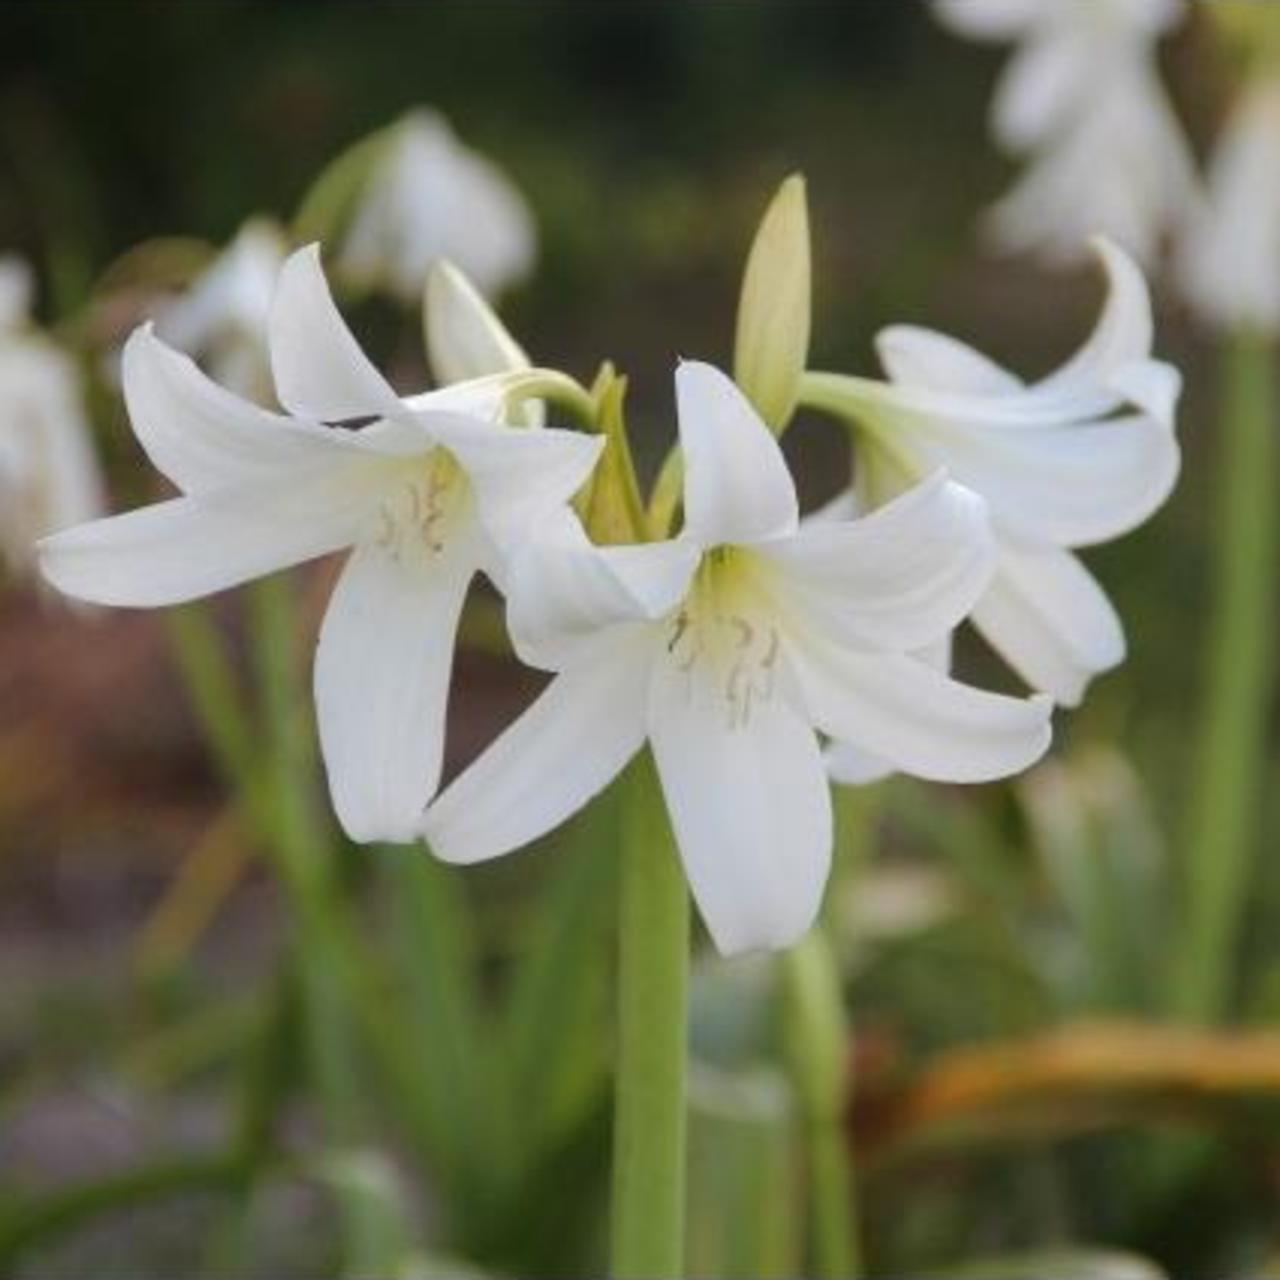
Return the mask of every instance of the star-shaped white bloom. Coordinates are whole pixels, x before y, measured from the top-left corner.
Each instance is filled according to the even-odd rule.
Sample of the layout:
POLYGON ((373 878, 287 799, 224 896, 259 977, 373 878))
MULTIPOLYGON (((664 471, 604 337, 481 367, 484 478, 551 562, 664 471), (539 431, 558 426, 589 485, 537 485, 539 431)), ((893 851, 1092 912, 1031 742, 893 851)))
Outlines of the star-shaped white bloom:
POLYGON ((477 570, 500 576, 501 551, 570 497, 592 471, 601 441, 561 430, 512 428, 497 420, 504 379, 482 379, 402 400, 363 355, 332 302, 314 246, 293 254, 282 271, 268 328, 276 391, 289 416, 266 411, 221 389, 145 327, 132 335, 124 355, 124 386, 133 429, 151 460, 182 492, 177 498, 70 530, 41 544, 45 577, 69 595, 110 605, 151 606, 186 601, 331 552, 352 549, 324 617, 315 661, 314 682, 320 737, 336 812, 348 833, 358 841, 407 839, 438 782, 447 695, 457 621, 468 585, 477 570))
POLYGON ((43 535, 96 516, 102 509, 102 480, 84 411, 79 376, 71 359, 30 325, 29 311, 31 279, 27 266, 15 257, 0 258, 0 550, 13 568, 24 572, 32 562, 35 541, 43 535))
POLYGON ((881 332, 877 344, 890 384, 826 374, 808 374, 803 395, 808 402, 846 416, 857 429, 857 488, 860 507, 870 510, 939 466, 986 499, 997 535, 998 561, 995 576, 971 616, 987 640, 1031 685, 1067 705, 1077 704, 1090 677, 1121 662, 1126 647, 1119 618, 1100 587, 1069 549, 1109 541, 1141 524, 1165 501, 1178 475, 1179 451, 1172 427, 1180 380, 1174 368, 1151 358, 1153 328, 1149 297, 1141 271, 1118 247, 1100 240, 1094 244, 1108 277, 1109 295, 1094 332, 1072 358, 1044 380, 1028 385, 956 339, 907 325, 881 332))
POLYGON ((999 247, 1011 252, 1035 251, 1054 263, 1077 261, 1084 254, 1089 236, 1104 232, 1142 260, 1152 261, 1164 233, 1178 227, 1196 203, 1194 171, 1188 145, 1159 81, 1153 50, 1158 39, 1181 19, 1185 8, 1176 0, 936 0, 935 11, 948 26, 972 38, 1017 41, 1019 46, 998 84, 992 103, 992 132, 1005 149, 1029 156, 1029 170, 989 212, 986 227, 999 247))
POLYGON ((676 374, 679 428, 686 469, 683 531, 670 542, 594 547, 574 521, 561 519, 553 537, 530 546, 512 565, 508 625, 525 661, 558 673, 540 699, 429 806, 423 830, 435 853, 452 862, 476 862, 521 846, 557 825, 606 785, 648 740, 693 893, 717 946, 724 952, 789 944, 809 927, 820 901, 832 848, 831 808, 819 733, 849 739, 922 777, 973 782, 1016 772, 1038 758, 1049 742, 1049 702, 996 696, 958 683, 905 653, 943 636, 971 607, 989 579, 993 546, 983 502, 938 474, 866 519, 800 527, 794 485, 777 442, 732 381, 707 364, 684 363, 676 374))
POLYGON ((255 218, 244 225, 228 247, 200 275, 185 294, 163 306, 157 317, 157 333, 172 345, 197 358, 220 385, 259 401, 270 384, 266 339, 267 323, 276 283, 286 255, 285 239, 279 228, 266 219, 255 218))
POLYGON ((1229 327, 1251 326, 1273 334, 1280 329, 1280 73, 1256 77, 1244 90, 1213 153, 1209 167, 1207 200, 1187 235, 1181 264, 1183 287, 1201 314, 1211 323, 1229 327))
POLYGON ((411 302, 420 297, 430 264, 439 258, 454 261, 487 297, 528 274, 536 252, 536 236, 532 216, 520 192, 494 164, 460 142, 445 119, 434 111, 416 110, 394 126, 373 169, 339 254, 338 265, 354 277, 381 283, 411 302))

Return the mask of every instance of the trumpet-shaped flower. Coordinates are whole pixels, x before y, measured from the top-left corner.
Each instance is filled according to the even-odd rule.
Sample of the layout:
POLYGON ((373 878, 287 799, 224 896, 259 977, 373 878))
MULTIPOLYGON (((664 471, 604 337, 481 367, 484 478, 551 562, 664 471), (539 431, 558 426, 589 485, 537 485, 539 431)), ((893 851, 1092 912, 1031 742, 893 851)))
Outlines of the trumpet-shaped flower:
POLYGON ((13 568, 24 571, 30 565, 35 541, 45 534, 95 517, 102 509, 101 477, 84 411, 78 374, 71 359, 30 326, 29 311, 31 280, 26 265, 13 257, 0 259, 0 550, 13 568))
POLYGON ((314 245, 291 256, 282 271, 271 312, 268 340, 277 393, 289 416, 274 414, 229 394, 144 328, 131 337, 124 355, 124 386, 133 429, 151 460, 182 492, 178 497, 67 531, 41 544, 45 577, 69 595, 110 605, 153 606, 189 600, 331 552, 351 549, 322 623, 315 662, 314 689, 322 749, 335 808, 346 831, 357 841, 408 839, 438 781, 455 630, 468 585, 477 570, 498 574, 501 549, 571 496, 595 465, 599 441, 567 431, 514 429, 497 420, 504 383, 501 377, 471 381, 403 400, 365 358, 331 300, 314 245))
POLYGON ((340 251, 339 266, 354 277, 382 284, 412 303, 420 297, 431 263, 440 258, 454 261, 487 297, 526 275, 535 257, 536 238, 532 216, 520 192, 492 162, 462 144, 442 115, 418 109, 393 126, 374 165, 340 251))
POLYGON ((1180 20, 1185 8, 1176 0, 938 0, 934 11, 952 29, 976 39, 1015 40, 1020 44, 996 89, 992 106, 992 131, 1003 148, 1031 157, 1028 172, 990 211, 986 226, 997 245, 1010 252, 1034 251, 1054 262, 1071 262, 1083 256, 1090 235, 1105 233, 1145 262, 1153 258, 1163 233, 1180 225, 1195 204, 1196 190, 1189 148, 1159 81, 1154 55, 1156 40, 1180 20))
POLYGON ((184 295, 168 303, 157 315, 157 331, 166 341, 200 360, 218 384, 256 400, 262 400, 271 384, 266 335, 272 296, 287 252, 281 229, 266 219, 253 219, 243 226, 229 246, 203 272, 184 295))
POLYGON ((521 658, 557 674, 545 693, 429 806, 422 831, 439 857, 465 863, 502 855, 553 828, 607 784, 646 741, 650 743, 689 882, 716 944, 724 952, 789 944, 812 922, 826 878, 832 840, 830 800, 818 733, 849 739, 922 777, 971 781, 1014 773, 1037 758, 1049 743, 1048 701, 1014 699, 967 688, 904 653, 946 633, 970 608, 989 578, 993 546, 982 500, 938 474, 866 519, 800 527, 793 481, 774 437, 731 381, 709 365, 685 362, 676 373, 679 428, 686 464, 683 531, 670 542, 594 547, 575 520, 561 518, 553 535, 529 546, 512 564, 508 623, 521 658))
POLYGON ((808 374, 803 398, 854 422, 858 447, 857 491, 861 507, 871 509, 940 466, 987 500, 998 539, 996 576, 971 613, 984 637, 1029 684, 1069 706, 1078 702, 1090 677, 1121 662, 1126 647, 1120 622, 1106 595, 1069 549, 1108 541, 1144 522, 1166 500, 1179 472, 1179 450, 1171 427, 1180 381, 1175 369, 1151 358, 1153 331, 1149 296, 1140 270, 1120 249, 1100 239, 1095 245, 1108 277, 1109 295, 1093 334, 1059 370, 1029 387, 976 351, 949 337, 905 325, 883 330, 877 344, 890 384, 825 374, 808 374))
POLYGON ((1181 262, 1183 289, 1208 322, 1229 327, 1247 325, 1272 333, 1280 329, 1280 73, 1259 75, 1246 87, 1213 154, 1208 175, 1208 198, 1188 233, 1181 262))

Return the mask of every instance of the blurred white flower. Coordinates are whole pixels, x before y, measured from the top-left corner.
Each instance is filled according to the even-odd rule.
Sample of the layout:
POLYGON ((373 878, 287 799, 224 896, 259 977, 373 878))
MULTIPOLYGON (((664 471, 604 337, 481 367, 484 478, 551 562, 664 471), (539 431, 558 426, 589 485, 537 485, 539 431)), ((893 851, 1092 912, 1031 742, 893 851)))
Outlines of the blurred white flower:
POLYGON ((282 270, 268 325, 276 392, 291 416, 272 413, 222 390, 145 327, 132 335, 124 355, 124 386, 133 429, 154 464, 183 492, 179 497, 67 531, 41 543, 41 567, 52 584, 79 598, 112 605, 153 606, 189 600, 328 553, 353 548, 324 617, 316 656, 314 683, 320 738, 335 808, 349 836, 360 841, 408 839, 438 782, 455 629, 468 585, 477 570, 497 574, 500 551, 571 496, 591 472, 601 441, 567 431, 513 429, 500 422, 504 378, 479 379, 408 399, 398 396, 362 353, 333 304, 313 246, 293 254, 282 270))
POLYGON ((940 466, 987 500, 999 542, 996 576, 972 612, 972 620, 989 642, 1028 683, 1066 706, 1078 703, 1090 677, 1123 661, 1125 645, 1121 624, 1103 591, 1069 549, 1105 542, 1140 525, 1166 500, 1179 472, 1179 451, 1172 427, 1180 380, 1175 368, 1151 358, 1153 327, 1149 296, 1140 269, 1119 248, 1101 239, 1094 244, 1108 277, 1109 295, 1094 332, 1072 358, 1043 380, 1028 385, 956 339, 916 327, 896 325, 880 333, 877 346, 891 383, 817 373, 806 375, 802 400, 845 417, 857 428, 857 497, 861 509, 871 510, 940 466))
POLYGON ((532 216, 520 192, 492 162, 462 144, 441 115, 417 109, 392 128, 373 167, 337 259, 338 266, 355 278, 383 285, 413 304, 420 298, 430 265, 439 258, 456 263, 486 296, 492 296, 529 273, 536 252, 536 236, 532 216))
POLYGON ((11 567, 20 572, 30 567, 36 540, 45 534, 95 517, 103 507, 102 480, 84 409, 80 378, 72 359, 30 326, 31 275, 25 263, 14 257, 0 258, 0 548, 11 567))
POLYGON ((1144 262, 1153 260, 1164 234, 1177 228, 1195 205, 1196 187, 1189 148, 1159 80, 1154 51, 1157 40, 1180 20, 1185 10, 1179 0, 936 0, 935 11, 949 27, 972 38, 1017 41, 1019 46, 997 86, 992 105, 991 128, 1000 146, 1028 158, 1029 170, 991 210, 985 227, 998 245, 1011 252, 1033 251, 1058 264, 1084 257, 1090 236, 1106 234, 1144 262))
POLYGON ((258 217, 244 224, 231 243, 195 281, 185 294, 163 306, 156 318, 157 332, 169 343, 197 359, 219 385, 261 402, 271 385, 267 347, 267 324, 272 297, 288 249, 283 232, 272 221, 258 217))
POLYGON ((946 633, 969 610, 989 579, 993 547, 984 504, 938 474, 865 519, 799 526, 795 488, 777 442, 736 385, 710 365, 685 362, 676 373, 679 431, 685 459, 684 530, 674 541, 595 547, 572 517, 512 560, 508 598, 511 635, 523 660, 558 674, 537 702, 429 806, 422 832, 440 857, 462 863, 491 858, 534 840, 584 805, 649 741, 693 895, 721 952, 788 945, 810 926, 821 897, 831 855, 831 808, 819 733, 850 739, 922 777, 971 782, 1017 772, 1043 754, 1050 737, 1048 700, 1008 698, 961 685, 904 653, 946 633))
POLYGON ((1181 260, 1183 289, 1202 316, 1210 323, 1226 327, 1249 326, 1273 333, 1280 329, 1280 71, 1258 76, 1245 87, 1210 160, 1207 200, 1187 233, 1181 260))

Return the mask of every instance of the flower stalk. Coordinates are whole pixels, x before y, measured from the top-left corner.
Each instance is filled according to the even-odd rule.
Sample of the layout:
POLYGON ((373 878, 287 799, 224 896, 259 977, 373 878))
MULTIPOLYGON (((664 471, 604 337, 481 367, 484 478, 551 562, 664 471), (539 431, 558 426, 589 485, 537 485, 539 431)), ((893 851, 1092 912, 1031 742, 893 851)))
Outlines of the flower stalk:
POLYGON ((843 1125, 850 1027, 842 997, 836 960, 830 940, 821 926, 816 927, 782 956, 786 1042, 792 1081, 803 1119, 808 1170, 813 1274, 822 1278, 851 1277, 859 1273, 859 1253, 854 1203, 854 1169, 843 1125))
POLYGON ((1225 351, 1217 507, 1222 529, 1213 579, 1219 586, 1208 650, 1203 718, 1189 824, 1186 931, 1175 995, 1178 1012, 1188 1020, 1209 1021, 1224 1014, 1231 996, 1232 966, 1245 915, 1265 763, 1265 728, 1276 665, 1273 624, 1275 612, 1274 569, 1280 550, 1280 530, 1275 507, 1280 451, 1275 420, 1274 344, 1259 333, 1241 330, 1225 351))
POLYGON ((622 1278, 674 1277, 681 1274, 684 1248, 687 1020, 690 915, 685 877, 664 817, 652 758, 647 751, 631 766, 623 789, 621 845, 618 1000, 618 1047, 613 1166, 612 1276, 622 1278))

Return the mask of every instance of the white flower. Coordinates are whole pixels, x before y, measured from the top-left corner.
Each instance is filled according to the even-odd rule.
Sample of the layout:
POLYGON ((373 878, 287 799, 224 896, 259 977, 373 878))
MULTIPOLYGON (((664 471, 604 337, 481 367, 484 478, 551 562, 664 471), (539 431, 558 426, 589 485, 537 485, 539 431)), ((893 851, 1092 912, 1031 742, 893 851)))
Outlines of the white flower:
POLYGON ((1163 234, 1179 225, 1197 199, 1189 148, 1159 81, 1154 54, 1155 41, 1181 18, 1184 7, 1175 0, 939 0, 934 9, 950 27, 978 39, 1017 40, 1021 43, 997 87, 992 106, 992 132, 1005 149, 1029 156, 1029 170, 988 214, 987 229, 999 247, 1012 252, 1033 251, 1058 264, 1082 257, 1090 235, 1105 233, 1143 261, 1153 260, 1163 234))
POLYGON ((1207 201, 1187 235, 1181 264, 1184 290, 1208 322, 1229 327, 1248 325, 1273 333, 1280 329, 1280 74, 1261 75, 1246 87, 1210 160, 1207 201))
POLYGON ((491 296, 528 273, 537 247, 533 221, 525 200, 506 176, 489 160, 461 144, 441 115, 420 109, 406 116, 392 131, 372 171, 339 255, 338 265, 354 277, 382 283, 412 303, 419 299, 431 262, 445 257, 456 263, 484 294, 491 296))
POLYGON ((270 378, 266 341, 267 323, 273 294, 287 250, 282 231, 267 219, 252 219, 241 228, 232 242, 195 281, 187 293, 163 306, 157 317, 157 331, 166 341, 198 359, 218 384, 256 400, 262 400, 270 378))
POLYGON ((469 582, 478 570, 496 574, 500 549, 571 496, 588 475, 598 455, 600 440, 564 431, 515 429, 494 421, 504 383, 499 376, 402 400, 364 356, 333 305, 314 246, 292 255, 282 271, 268 326, 277 396, 291 416, 274 414, 229 394, 144 328, 131 337, 123 357, 125 390, 133 428, 152 461, 183 493, 174 499, 77 528, 43 542, 40 557, 46 578, 68 594, 110 605, 151 606, 189 600, 327 553, 352 548, 322 624, 313 675, 319 730, 335 809, 354 840, 407 839, 438 782, 447 695, 457 621, 469 582))
POLYGON ((537 702, 429 806, 422 831, 438 855, 456 863, 486 859, 523 845, 561 822, 607 784, 647 740, 651 746, 691 888, 717 945, 724 952, 789 944, 810 925, 821 897, 832 846, 830 799, 818 733, 849 739, 923 777, 970 781, 1013 773, 1040 756, 1049 741, 1048 703, 997 696, 956 683, 902 652, 942 636, 969 609, 989 578, 992 548, 984 506, 977 497, 937 475, 865 520, 799 527, 794 485, 776 441, 736 386, 709 365, 685 362, 676 374, 680 437, 686 462, 684 531, 671 542, 594 547, 574 521, 561 519, 555 540, 534 544, 512 564, 508 625, 525 661, 559 673, 537 702))
POLYGON ((1090 677, 1121 662, 1126 648, 1119 619, 1100 587, 1069 549, 1108 541, 1142 523, 1165 501, 1177 477, 1180 455, 1171 425, 1181 382, 1175 369, 1151 358, 1153 331, 1149 296, 1140 270, 1121 250, 1101 239, 1094 244, 1108 277, 1109 295, 1094 332, 1073 357, 1047 378, 1028 386, 977 352, 948 336, 904 325, 882 331, 877 346, 891 384, 824 374, 808 374, 802 396, 807 403, 846 416, 858 427, 857 484, 860 503, 868 510, 940 466, 987 500, 998 539, 998 565, 993 581, 971 614, 987 641, 1032 685, 1068 705, 1077 704, 1090 677))
POLYGON ((83 406, 79 374, 70 358, 30 326, 28 310, 32 280, 27 266, 14 257, 0 258, 0 550, 13 568, 24 571, 31 563, 35 541, 43 535, 96 516, 102 509, 102 480, 83 406))

